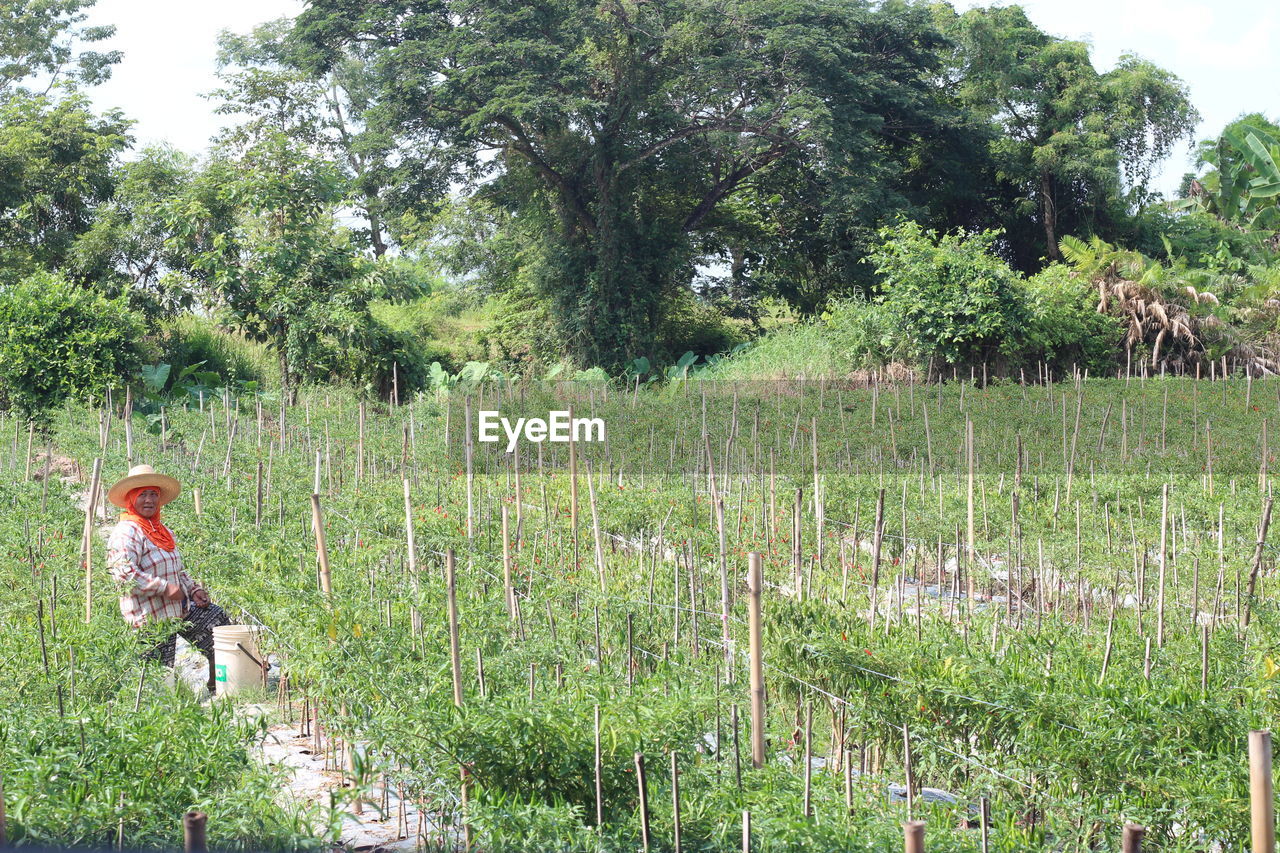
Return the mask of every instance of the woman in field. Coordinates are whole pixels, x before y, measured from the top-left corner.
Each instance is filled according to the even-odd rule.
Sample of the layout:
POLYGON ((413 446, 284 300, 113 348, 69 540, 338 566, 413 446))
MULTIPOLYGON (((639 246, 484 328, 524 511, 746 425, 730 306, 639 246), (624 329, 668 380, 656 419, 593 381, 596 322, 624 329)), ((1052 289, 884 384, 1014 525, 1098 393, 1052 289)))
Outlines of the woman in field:
POLYGON ((173 534, 160 518, 161 507, 176 498, 182 488, 175 478, 156 473, 150 465, 138 465, 108 490, 108 500, 124 510, 108 541, 107 567, 121 587, 120 605, 123 618, 136 629, 166 620, 180 620, 184 623, 180 630, 144 654, 144 659, 159 660, 168 668, 174 667, 177 633, 198 649, 209 661, 208 689, 211 695, 216 689, 213 661, 213 628, 230 622, 222 609, 211 602, 208 593, 186 572, 173 534))

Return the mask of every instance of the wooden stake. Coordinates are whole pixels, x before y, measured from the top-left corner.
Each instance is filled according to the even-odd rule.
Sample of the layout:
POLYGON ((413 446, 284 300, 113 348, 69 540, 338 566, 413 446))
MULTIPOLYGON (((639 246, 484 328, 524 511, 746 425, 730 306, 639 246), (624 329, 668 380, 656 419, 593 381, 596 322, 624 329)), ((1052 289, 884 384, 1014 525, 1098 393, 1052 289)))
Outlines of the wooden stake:
POLYGON ((884 526, 884 500, 885 492, 884 488, 880 488, 878 493, 873 540, 872 567, 872 582, 868 612, 869 627, 874 631, 878 606, 878 586, 884 526))
POLYGON ((971 608, 974 596, 973 570, 977 563, 975 532, 974 480, 975 470, 974 431, 972 419, 966 417, 967 485, 967 518, 966 541, 967 594, 966 611, 971 608))
POLYGON ((83 562, 85 573, 85 623, 89 625, 92 615, 92 561, 94 524, 96 513, 97 501, 100 491, 102 458, 95 458, 90 490, 87 502, 82 547, 83 562))
POLYGON ((1254 730, 1249 732, 1250 805, 1252 848, 1253 853, 1275 853, 1275 843, 1271 734, 1269 730, 1254 730))
POLYGON ((460 708, 463 703, 463 695, 456 591, 455 555, 453 549, 446 550, 445 564, 448 622, 450 645, 453 697, 455 706, 460 708))
POLYGON ((749 596, 748 603, 750 674, 751 733, 752 766, 759 769, 765 765, 765 690, 762 654, 762 555, 753 551, 749 556, 748 587, 749 596))
POLYGON ((650 831, 645 764, 644 755, 639 752, 635 752, 634 759, 639 798, 642 838, 642 848, 645 853, 650 853, 650 831))
POLYGON ((327 549, 323 516, 319 495, 313 493, 311 497, 313 532, 315 539, 320 568, 320 583, 322 591, 325 595, 327 604, 332 605, 332 590, 329 560, 327 549))
POLYGON ((509 530, 509 507, 504 503, 501 507, 501 532, 505 603, 508 614, 509 620, 515 620, 515 594, 512 579, 512 569, 509 530))
POLYGON ((573 406, 568 408, 569 428, 568 456, 569 460, 570 492, 570 514, 571 532, 576 561, 578 537, 578 488, 576 443, 574 439, 573 420, 573 406))
POLYGON ((1248 627, 1251 616, 1251 609, 1257 581, 1262 563, 1265 540, 1271 517, 1273 505, 1273 498, 1268 497, 1265 502, 1262 516, 1259 526, 1252 567, 1250 571, 1243 624, 1244 629, 1248 627))
POLYGON ((602 759, 601 742, 600 704, 594 704, 594 774, 597 829, 603 829, 602 759))
POLYGON ((1146 827, 1132 823, 1127 823, 1124 827, 1122 841, 1122 853, 1141 853, 1142 847, 1142 841, 1146 831, 1146 827))
POLYGON ((924 853, 924 837, 925 825, 924 821, 913 820, 904 823, 904 853, 924 853))
POLYGON ((184 835, 184 853, 203 853, 207 850, 206 835, 207 814, 193 811, 185 814, 183 819, 184 835))
POLYGON ((811 794, 812 790, 812 705, 806 700, 805 707, 804 753, 803 776, 803 815, 806 819, 812 816, 811 794))
POLYGON ((607 588, 602 544, 602 540, 597 508, 594 483, 592 477, 592 468, 589 459, 586 464, 587 480, 591 515, 594 552, 595 561, 598 574, 598 579, 601 592, 605 592, 607 588))
POLYGON ((1165 621, 1165 602, 1167 566, 1169 561, 1169 551, 1167 542, 1168 524, 1168 483, 1164 483, 1162 487, 1161 519, 1160 536, 1160 560, 1158 586, 1157 613, 1157 629, 1156 644, 1159 649, 1163 647, 1165 621))
POLYGON ((674 853, 681 853, 682 849, 681 836, 681 812, 679 786, 679 774, 677 753, 673 750, 671 754, 671 774, 673 817, 673 843, 674 853))

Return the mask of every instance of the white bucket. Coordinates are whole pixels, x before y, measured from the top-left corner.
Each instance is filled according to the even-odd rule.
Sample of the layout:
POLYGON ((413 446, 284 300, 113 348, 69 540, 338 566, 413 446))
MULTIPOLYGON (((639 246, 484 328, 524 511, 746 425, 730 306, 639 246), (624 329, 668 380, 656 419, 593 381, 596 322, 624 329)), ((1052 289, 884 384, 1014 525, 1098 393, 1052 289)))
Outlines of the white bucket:
POLYGON ((263 683, 263 671, 257 662, 263 660, 257 644, 258 627, 245 625, 227 625, 212 628, 217 692, 222 695, 230 695, 242 690, 261 687, 263 683))

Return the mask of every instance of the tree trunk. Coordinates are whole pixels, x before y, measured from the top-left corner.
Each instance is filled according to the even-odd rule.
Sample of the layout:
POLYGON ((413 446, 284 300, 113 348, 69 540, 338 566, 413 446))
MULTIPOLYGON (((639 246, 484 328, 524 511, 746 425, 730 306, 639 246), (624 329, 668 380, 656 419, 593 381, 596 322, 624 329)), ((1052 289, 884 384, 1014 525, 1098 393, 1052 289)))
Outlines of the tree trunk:
POLYGON ((1043 215, 1043 224, 1047 243, 1046 250, 1046 257, 1051 261, 1056 261, 1061 259, 1056 232, 1056 207, 1052 193, 1052 185, 1048 171, 1042 171, 1040 186, 1041 203, 1043 215))
POLYGON ((287 356, 282 349, 278 354, 282 398, 287 401, 288 405, 294 405, 296 402, 296 392, 293 387, 287 356))
POLYGON ((375 257, 380 259, 384 256, 388 248, 383 235, 382 216, 377 212, 380 201, 376 194, 366 195, 366 213, 369 225, 371 244, 375 257))

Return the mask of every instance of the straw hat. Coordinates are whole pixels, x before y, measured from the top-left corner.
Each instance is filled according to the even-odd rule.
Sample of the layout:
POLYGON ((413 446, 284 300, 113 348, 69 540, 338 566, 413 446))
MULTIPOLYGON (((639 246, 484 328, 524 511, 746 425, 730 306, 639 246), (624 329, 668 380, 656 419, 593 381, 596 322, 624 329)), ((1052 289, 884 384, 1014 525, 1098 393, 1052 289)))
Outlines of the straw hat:
POLYGON ((142 487, 154 487, 159 491, 158 505, 163 506, 178 496, 181 490, 180 482, 172 477, 157 473, 150 465, 142 464, 131 468, 126 476, 110 487, 107 495, 109 502, 124 509, 127 494, 131 489, 142 487))

